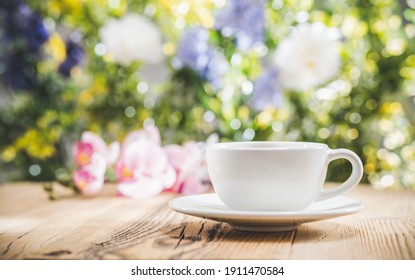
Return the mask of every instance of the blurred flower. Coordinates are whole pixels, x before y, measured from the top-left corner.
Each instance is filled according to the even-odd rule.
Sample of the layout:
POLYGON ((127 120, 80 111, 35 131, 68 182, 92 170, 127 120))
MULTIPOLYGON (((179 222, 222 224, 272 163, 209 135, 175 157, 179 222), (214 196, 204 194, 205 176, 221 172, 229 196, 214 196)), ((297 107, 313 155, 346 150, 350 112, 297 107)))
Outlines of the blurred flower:
POLYGON ((177 177, 175 184, 167 190, 173 192, 187 194, 193 194, 200 193, 204 188, 202 177, 200 176, 203 171, 201 168, 202 167, 204 158, 201 151, 197 147, 195 141, 191 141, 186 143, 182 146, 176 145, 167 145, 164 149, 170 162, 176 171, 177 177))
POLYGON ((1 23, 4 33, 2 38, 6 44, 1 46, 6 50, 4 73, 2 75, 5 82, 10 86, 14 88, 27 90, 34 86, 36 81, 36 70, 34 62, 38 56, 38 53, 43 44, 48 40, 49 36, 41 18, 35 13, 25 4, 20 1, 1 1, 0 9, 5 11, 4 22, 1 23))
POLYGON ((123 144, 123 148, 128 146, 131 143, 140 140, 145 140, 160 145, 160 134, 158 128, 155 126, 147 126, 143 128, 143 129, 131 132, 125 137, 123 144))
POLYGON ((154 126, 148 126, 140 130, 131 132, 125 137, 119 158, 118 154, 120 150, 119 143, 115 142, 108 147, 98 135, 88 131, 83 133, 79 142, 74 145, 73 152, 76 162, 80 169, 73 173, 73 179, 76 186, 84 193, 93 193, 101 189, 104 182, 107 167, 118 159, 115 167, 115 171, 118 183, 117 190, 120 195, 136 198, 144 198, 154 196, 165 190, 185 194, 199 193, 204 190, 209 179, 205 154, 206 146, 218 142, 218 136, 214 134, 208 137, 207 142, 199 142, 189 141, 182 146, 176 145, 168 145, 163 149, 160 145, 160 134, 158 128, 154 126))
POLYGON ((283 101, 282 97, 283 93, 279 79, 278 71, 274 68, 267 69, 255 82, 253 94, 249 102, 252 107, 258 111, 262 111, 268 107, 279 107, 283 101))
POLYGON ((59 71, 62 75, 66 76, 70 76, 70 73, 71 69, 80 63, 84 55, 84 51, 82 47, 76 42, 70 39, 66 42, 66 57, 59 67, 59 71))
POLYGON ((43 22, 41 18, 35 13, 25 4, 20 3, 13 5, 6 5, 2 8, 7 10, 4 24, 5 36, 6 39, 14 39, 21 38, 26 41, 26 45, 28 50, 33 53, 37 53, 42 45, 49 39, 49 35, 43 22))
POLYGON ((12 11, 16 9, 21 3, 22 5, 22 1, 16 0, 10 0, 8 1, 0 1, 0 9, 2 9, 6 11, 12 11))
POLYGON ((119 142, 114 142, 107 147, 107 146, 103 139, 99 136, 91 132, 87 131, 82 133, 81 139, 82 140, 74 144, 72 151, 74 157, 77 165, 82 167, 91 163, 92 158, 95 154, 99 154, 103 156, 106 162, 107 166, 112 166, 116 161, 119 155, 120 150, 120 146, 119 142))
POLYGON ((264 42, 265 16, 265 4, 263 0, 230 0, 223 10, 217 13, 215 17, 215 23, 214 28, 222 31, 223 36, 235 36, 238 48, 245 51, 252 47, 255 43, 260 42, 260 43, 264 42))
POLYGON ((229 65, 226 59, 223 54, 217 51, 213 51, 204 73, 203 77, 204 77, 210 82, 211 86, 215 89, 217 89, 223 86, 223 79, 229 68, 229 65))
POLYGON ((116 171, 119 183, 118 188, 118 192, 123 195, 138 198, 144 198, 158 194, 166 188, 171 187, 176 179, 176 175, 173 168, 169 162, 165 153, 160 145, 160 133, 156 126, 148 126, 140 130, 129 133, 124 140, 120 159, 116 166, 116 171))
POLYGON ((15 53, 10 53, 5 59, 5 68, 2 77, 7 84, 12 87, 16 89, 30 89, 34 85, 35 79, 35 74, 28 65, 23 55, 15 53))
POLYGON ((296 27, 294 32, 287 38, 281 42, 275 54, 276 63, 278 67, 280 78, 284 88, 302 91, 326 82, 338 74, 340 66, 340 59, 339 54, 336 48, 335 43, 329 36, 327 27, 321 23, 315 23, 313 24, 303 24, 296 27))
POLYGON ((206 156, 206 146, 218 142, 218 138, 217 134, 211 134, 205 143, 201 142, 197 143, 193 141, 188 141, 181 146, 179 145, 168 145, 164 147, 164 149, 171 164, 176 172, 177 178, 175 184, 170 188, 167 191, 186 194, 195 194, 200 193, 206 190, 207 184, 210 180, 207 167, 206 156))
POLYGON ((162 48, 162 35, 158 28, 150 21, 146 18, 140 15, 128 14, 120 19, 110 19, 99 31, 100 38, 105 46, 107 51, 113 58, 117 62, 123 65, 127 65, 136 60, 152 64, 156 64, 162 61, 163 57, 162 48))
POLYGON ((101 190, 103 186, 105 177, 106 165, 106 159, 102 154, 96 153, 92 155, 90 161, 87 165, 84 165, 78 170, 73 173, 73 181, 76 186, 82 193, 87 194, 92 194, 97 192, 101 190))
POLYGON ((166 188, 172 187, 176 179, 176 175, 173 168, 168 161, 167 157, 160 145, 145 139, 138 139, 131 142, 129 142, 127 146, 123 147, 120 159, 116 166, 116 171, 119 183, 117 189, 119 194, 126 196, 136 198, 144 198, 153 196, 158 194, 166 188))
POLYGON ((209 37, 209 33, 207 29, 200 27, 194 27, 186 30, 183 34, 179 43, 177 53, 177 57, 183 65, 185 65, 201 73, 203 73, 209 61, 210 57, 211 48, 208 42, 209 37))
POLYGON ((215 89, 221 87, 223 77, 226 73, 228 71, 229 65, 223 54, 217 51, 210 46, 208 41, 209 37, 209 31, 201 27, 194 27, 185 31, 179 43, 177 53, 177 57, 181 64, 190 68, 197 72, 202 78, 208 80, 215 89))

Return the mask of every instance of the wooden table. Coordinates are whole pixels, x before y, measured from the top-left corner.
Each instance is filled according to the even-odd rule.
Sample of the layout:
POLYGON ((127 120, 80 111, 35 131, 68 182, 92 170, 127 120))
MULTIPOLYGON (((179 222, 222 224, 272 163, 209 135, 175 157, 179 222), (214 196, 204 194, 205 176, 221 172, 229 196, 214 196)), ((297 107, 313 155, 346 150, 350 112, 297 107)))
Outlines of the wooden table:
POLYGON ((165 194, 143 201, 114 196, 115 190, 113 186, 109 186, 105 192, 95 197, 78 197, 49 202, 39 183, 15 183, 0 186, 0 259, 415 259, 415 191, 375 190, 366 186, 360 186, 346 195, 361 200, 365 205, 364 211, 353 215, 301 225, 296 231, 277 233, 257 233, 236 231, 227 224, 191 217, 171 211, 166 203, 176 195, 165 194))

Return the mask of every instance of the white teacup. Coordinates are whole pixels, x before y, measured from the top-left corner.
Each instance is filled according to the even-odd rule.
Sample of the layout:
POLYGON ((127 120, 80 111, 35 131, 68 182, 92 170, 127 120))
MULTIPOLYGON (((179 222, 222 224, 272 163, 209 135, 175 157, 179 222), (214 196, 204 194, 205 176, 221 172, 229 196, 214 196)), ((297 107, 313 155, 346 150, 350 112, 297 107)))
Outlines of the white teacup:
POLYGON ((305 209, 312 203, 337 196, 356 186, 359 182, 363 174, 362 162, 354 152, 346 149, 330 149, 326 144, 303 142, 230 142, 211 145, 207 148, 207 160, 209 173, 214 188, 219 197, 226 206, 234 210, 259 211, 297 211, 305 209), (329 190, 323 189, 328 165, 331 161, 342 158, 348 160, 352 166, 352 172, 349 178, 337 187, 329 190))

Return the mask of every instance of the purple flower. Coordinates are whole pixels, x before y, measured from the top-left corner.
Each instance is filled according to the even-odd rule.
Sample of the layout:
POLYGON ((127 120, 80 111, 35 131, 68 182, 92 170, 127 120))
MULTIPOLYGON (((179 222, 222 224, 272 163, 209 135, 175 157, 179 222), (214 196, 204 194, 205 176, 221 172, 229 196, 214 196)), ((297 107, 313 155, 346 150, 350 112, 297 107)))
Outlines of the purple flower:
POLYGON ((71 69, 80 63, 84 55, 84 51, 82 47, 76 42, 70 39, 66 42, 66 57, 65 59, 59 67, 59 73, 60 73, 65 76, 70 76, 70 73, 71 69))
MULTIPOLYGON (((49 39, 49 35, 45 27, 41 18, 35 13, 26 5, 22 3, 18 3, 20 4, 12 6, 7 6, 8 10, 5 18, 4 26, 5 34, 5 38, 11 40, 23 38, 26 42, 27 48, 31 53, 37 53, 42 45, 49 39)), ((6 5, 5 7, 2 9, 6 9, 6 5)))
POLYGON ((0 9, 2 9, 9 12, 15 10, 21 3, 21 1, 19 0, 3 0, 1 1, 0 2, 0 9))
POLYGON ((21 1, 0 1, 0 10, 4 11, 4 19, 0 23, 3 31, 2 40, 2 46, 4 50, 5 68, 2 77, 7 84, 16 89, 28 89, 36 84, 36 63, 39 58, 39 51, 43 44, 48 40, 49 36, 41 18, 35 13, 25 4, 21 1))
POLYGON ((264 0, 230 0, 223 10, 217 13, 215 17, 215 23, 214 28, 222 31, 223 36, 235 36, 238 48, 245 51, 252 47, 256 42, 264 42, 265 14, 264 0))
POLYGON ((210 58, 212 50, 208 42, 209 35, 208 30, 201 27, 194 27, 185 31, 179 43, 177 53, 177 57, 183 65, 187 66, 200 73, 204 72, 206 68, 210 58))
POLYGON ((253 94, 250 100, 251 107, 259 111, 262 111, 268 107, 279 107, 283 100, 283 92, 279 81, 278 72, 275 68, 268 69, 255 81, 253 94))
POLYGON ((5 69, 2 77, 7 84, 12 87, 18 89, 28 89, 34 85, 35 79, 35 74, 32 69, 28 64, 23 55, 18 53, 10 53, 5 59, 5 69))
POLYGON ((195 71, 204 79, 208 80, 214 88, 219 88, 222 84, 222 79, 228 69, 228 63, 225 57, 219 52, 210 46, 208 41, 209 37, 209 31, 201 27, 194 27, 185 31, 179 43, 177 54, 177 58, 180 62, 182 66, 187 66, 195 71))
POLYGON ((229 66, 229 65, 226 59, 223 54, 216 51, 213 51, 210 57, 210 59, 204 72, 205 72, 203 76, 204 77, 208 80, 214 89, 218 89, 223 86, 223 79, 224 75, 228 72, 229 66))

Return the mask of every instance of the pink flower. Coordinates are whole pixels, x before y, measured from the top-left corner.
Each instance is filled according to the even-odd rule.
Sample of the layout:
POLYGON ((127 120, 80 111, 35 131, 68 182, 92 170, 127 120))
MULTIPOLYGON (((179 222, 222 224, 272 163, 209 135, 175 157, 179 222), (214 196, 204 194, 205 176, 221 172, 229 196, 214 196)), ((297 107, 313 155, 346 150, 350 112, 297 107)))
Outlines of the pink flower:
POLYGON ((83 166, 88 164, 91 162, 91 158, 94 151, 93 147, 90 143, 82 142, 76 142, 73 147, 72 153, 78 166, 83 166))
POLYGON ((206 185, 209 183, 210 179, 208 172, 205 152, 207 146, 218 142, 218 134, 212 134, 207 138, 206 142, 201 142, 197 143, 193 141, 186 142, 183 146, 175 145, 167 145, 164 149, 170 162, 173 166, 176 172, 177 178, 175 184, 170 188, 167 191, 186 194, 195 194, 200 193, 206 190, 206 185))
POLYGON ((135 198, 144 198, 156 195, 165 190, 178 193, 191 194, 199 193, 205 190, 206 184, 209 180, 205 155, 206 146, 218 141, 217 135, 211 135, 206 142, 198 142, 190 141, 181 146, 177 145, 169 145, 164 148, 160 147, 160 132, 154 125, 143 129, 129 133, 126 137, 122 146, 117 141, 107 146, 100 136, 88 131, 83 133, 80 141, 73 146, 73 154, 79 169, 73 173, 73 180, 76 186, 85 194, 95 193, 102 189, 105 179, 106 169, 110 167, 116 162, 115 169, 118 181, 117 190, 119 194, 135 198))
POLYGON ((98 153, 104 156, 107 166, 112 166, 116 161, 119 155, 120 149, 120 145, 118 142, 114 142, 107 147, 106 143, 105 143, 101 137, 89 131, 82 132, 81 140, 74 144, 72 152, 75 159, 77 165, 82 167, 91 163, 91 161, 93 154, 98 153))
POLYGON ((144 198, 156 195, 163 191, 164 189, 172 186, 176 179, 176 174, 173 168, 169 162, 164 151, 156 141, 150 141, 160 139, 157 128, 149 133, 148 130, 133 132, 134 138, 125 138, 129 141, 124 142, 120 158, 116 166, 116 171, 119 182, 118 191, 121 195, 137 198, 144 198), (152 136, 147 138, 148 134, 152 136))
POLYGON ((147 126, 140 130, 134 131, 129 133, 125 138, 123 143, 123 147, 127 146, 132 142, 139 140, 145 140, 158 144, 160 144, 160 134, 158 128, 155 126, 147 126))
POLYGON ((177 175, 177 179, 174 185, 167 190, 173 192, 187 194, 194 194, 202 192, 206 189, 205 183, 208 177, 206 177, 207 171, 205 156, 204 152, 194 141, 188 141, 183 146, 175 145, 167 145, 164 149, 170 162, 173 166, 177 175))
POLYGON ((73 173, 73 180, 76 186, 79 190, 85 194, 92 194, 97 192, 101 190, 103 186, 105 177, 106 165, 106 161, 103 155, 99 153, 92 154, 90 162, 86 165, 84 165, 78 170, 73 173))

